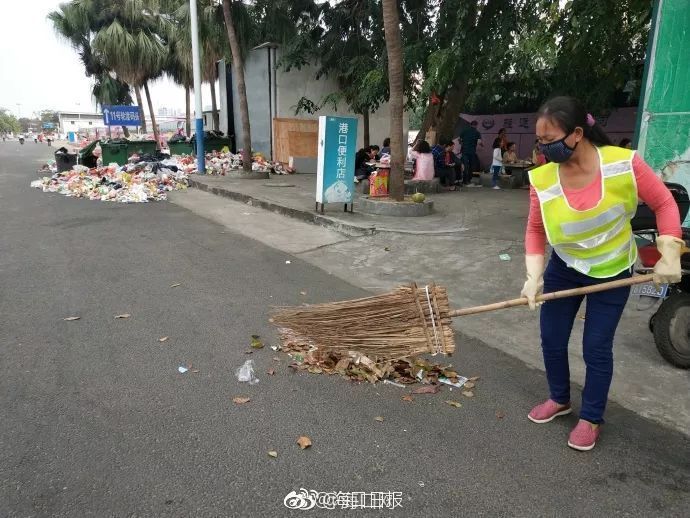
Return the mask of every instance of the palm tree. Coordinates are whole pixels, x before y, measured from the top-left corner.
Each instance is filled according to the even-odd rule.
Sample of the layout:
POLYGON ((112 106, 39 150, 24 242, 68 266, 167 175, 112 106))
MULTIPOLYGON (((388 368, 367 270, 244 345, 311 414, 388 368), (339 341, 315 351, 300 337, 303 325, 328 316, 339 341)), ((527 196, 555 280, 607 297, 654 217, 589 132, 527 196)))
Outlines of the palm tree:
POLYGON ((239 8, 243 8, 241 1, 233 0, 223 0, 223 13, 232 55, 232 60, 234 76, 236 80, 243 135, 243 147, 242 151, 243 161, 243 168, 246 172, 251 171, 251 166, 252 158, 250 124, 244 70, 244 64, 242 52, 233 19, 235 15, 234 11, 239 8))
POLYGON ((117 73, 118 77, 134 87, 139 102, 141 93, 136 90, 142 86, 145 92, 156 142, 159 143, 159 133, 148 85, 148 81, 160 75, 166 62, 168 49, 162 36, 172 33, 169 20, 161 14, 159 0, 111 0, 104 8, 105 23, 97 32, 93 41, 93 47, 103 58, 104 63, 117 73))
POLYGON ((191 48, 191 44, 187 43, 189 39, 189 32, 185 33, 182 31, 178 30, 169 36, 168 42, 169 50, 167 62, 164 68, 166 73, 171 79, 184 88, 185 92, 185 111, 186 135, 189 136, 191 129, 191 106, 190 93, 193 87, 193 68, 191 48))
POLYGON ((397 201, 402 201, 404 197, 404 162, 405 152, 403 136, 404 73, 398 6, 396 0, 382 0, 383 15, 386 45, 388 57, 390 126, 391 154, 390 190, 389 188, 390 197, 397 201))
MULTIPOLYGON (((102 12, 100 2, 76 0, 69 3, 61 4, 58 10, 49 13, 48 18, 53 24, 58 35, 66 39, 78 52, 87 76, 95 79, 91 94, 100 106, 115 104, 128 105, 132 103, 129 84, 115 77, 92 47, 93 29, 99 25, 102 12)), ((128 128, 123 126, 123 130, 128 136, 128 128)))

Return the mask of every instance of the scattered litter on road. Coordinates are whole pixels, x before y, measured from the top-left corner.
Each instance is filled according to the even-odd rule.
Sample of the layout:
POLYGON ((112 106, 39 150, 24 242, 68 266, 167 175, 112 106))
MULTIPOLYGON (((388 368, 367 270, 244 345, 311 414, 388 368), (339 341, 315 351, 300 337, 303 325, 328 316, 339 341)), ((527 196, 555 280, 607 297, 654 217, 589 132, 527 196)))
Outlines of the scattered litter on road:
POLYGON ((178 372, 182 374, 188 372, 189 368, 185 366, 178 366, 178 372))
POLYGON ((268 454, 270 457, 277 458, 278 454, 277 451, 268 451, 268 454))
POLYGON ((290 260, 286 260, 285 263, 286 264, 291 264, 291 261, 290 260))
POLYGON ((254 370, 254 364, 253 360, 246 360, 242 366, 235 371, 236 376, 239 382, 247 382, 251 385, 258 383, 259 379, 255 377, 254 370))
POLYGON ((511 256, 508 254, 500 254, 499 257, 500 260, 503 261, 511 261, 511 256))
POLYGON ((268 369, 266 373, 268 375, 275 375, 275 369, 271 368, 272 369, 268 369))
POLYGON ((280 349, 280 347, 276 345, 271 346, 269 347, 274 351, 279 351, 280 349))
POLYGON ((440 386, 436 385, 424 385, 413 390, 411 394, 434 394, 439 392, 440 390, 440 386))
POLYGON ((463 405, 459 402, 454 400, 446 400, 445 403, 456 408, 459 408, 463 405))
POLYGON ((413 402, 414 400, 413 396, 409 394, 402 397, 402 400, 408 402, 413 402))
POLYGON ((439 377, 438 381, 443 384, 449 385, 449 386, 457 388, 460 388, 467 384, 468 380, 468 379, 462 376, 458 376, 458 381, 454 382, 445 377, 439 377))
POLYGON ((181 284, 179 283, 175 283, 177 284, 173 284, 169 287, 171 288, 175 288, 181 286, 181 284))
POLYGON ((131 315, 129 314, 119 314, 121 315, 117 315, 113 318, 118 319, 126 319, 131 317, 131 315))
POLYGON ((474 393, 473 392, 468 390, 469 391, 463 391, 462 394, 466 397, 470 398, 474 397, 474 393))
POLYGON ((302 450, 303 450, 312 446, 312 442, 310 438, 306 436, 299 436, 296 442, 302 450))
POLYGON ((497 410, 495 414, 498 419, 503 419, 505 417, 505 413, 499 410, 497 410))
POLYGON ((286 328, 280 328, 279 332, 282 350, 288 353, 295 362, 289 366, 296 370, 306 370, 313 373, 339 374, 353 381, 368 381, 372 383, 381 382, 400 387, 422 382, 421 393, 437 393, 440 389, 441 377, 451 384, 459 384, 468 380, 461 376, 448 365, 435 364, 419 357, 391 360, 381 359, 373 360, 366 355, 351 351, 330 350, 321 348, 311 341, 286 328))
POLYGON ((384 417, 380 416, 376 416, 378 417, 375 417, 375 421, 380 422, 384 422, 384 417))
POLYGON ((81 317, 77 316, 73 316, 69 317, 63 318, 64 321, 73 321, 80 320, 81 317))
POLYGON ((424 482, 420 481, 419 480, 418 485, 421 487, 425 487, 425 486, 424 482))
POLYGON ((470 381, 466 382, 464 386, 465 386, 466 389, 473 389, 475 386, 476 385, 472 382, 468 382, 470 381))
POLYGON ((300 291, 300 295, 305 296, 308 294, 304 291, 300 291))
POLYGON ((237 396, 239 397, 234 397, 232 401, 236 404, 240 405, 245 404, 251 401, 252 400, 248 397, 243 397, 237 396))
POLYGON ((264 345, 260 339, 260 335, 251 335, 251 341, 250 346, 255 349, 260 349, 264 347, 264 345))
POLYGON ((163 336, 158 339, 158 341, 162 343, 163 342, 167 341, 170 338, 167 336, 163 336))

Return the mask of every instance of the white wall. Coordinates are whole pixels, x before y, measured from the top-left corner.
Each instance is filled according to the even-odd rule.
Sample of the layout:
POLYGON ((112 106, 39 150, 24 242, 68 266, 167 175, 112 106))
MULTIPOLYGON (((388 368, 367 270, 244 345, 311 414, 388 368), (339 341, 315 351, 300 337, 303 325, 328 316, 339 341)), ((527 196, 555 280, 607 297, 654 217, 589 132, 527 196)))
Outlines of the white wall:
POLYGON ((81 118, 75 117, 66 117, 68 118, 59 117, 60 133, 75 132, 82 130, 93 130, 97 128, 103 128, 104 126, 102 117, 98 118, 81 116, 81 118))
MULTIPOLYGON (((300 98, 304 96, 316 104, 320 104, 323 98, 327 95, 338 91, 338 86, 335 80, 322 77, 316 80, 316 66, 307 66, 300 69, 293 69, 288 72, 280 71, 277 76, 277 117, 288 118, 314 119, 321 115, 355 116, 345 103, 340 103, 335 112, 329 104, 313 115, 303 113, 295 116, 295 107, 300 98)), ((384 103, 378 110, 370 115, 370 143, 381 146, 384 138, 389 137, 390 115, 388 103, 384 103)), ((363 147, 363 119, 361 115, 357 115, 358 121, 358 147, 363 147)), ((406 137, 409 126, 408 114, 404 113, 403 133, 406 137)), ((278 59, 280 59, 280 49, 277 49, 278 59)))

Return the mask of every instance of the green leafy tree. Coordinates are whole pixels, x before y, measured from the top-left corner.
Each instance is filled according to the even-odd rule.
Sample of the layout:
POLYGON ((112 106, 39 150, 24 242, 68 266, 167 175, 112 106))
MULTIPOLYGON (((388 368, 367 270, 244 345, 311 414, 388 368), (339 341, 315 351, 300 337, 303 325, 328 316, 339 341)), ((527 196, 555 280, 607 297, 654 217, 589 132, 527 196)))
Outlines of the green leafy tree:
POLYGON ((0 107, 0 133, 17 133, 21 131, 21 126, 17 118, 6 109, 0 107))

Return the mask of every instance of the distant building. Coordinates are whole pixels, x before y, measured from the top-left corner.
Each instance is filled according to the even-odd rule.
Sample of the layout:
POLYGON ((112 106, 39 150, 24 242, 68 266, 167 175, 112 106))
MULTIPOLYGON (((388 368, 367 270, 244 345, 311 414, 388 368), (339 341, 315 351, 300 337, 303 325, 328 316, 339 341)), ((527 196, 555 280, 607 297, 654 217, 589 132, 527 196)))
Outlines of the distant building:
POLYGON ((60 134, 66 135, 72 132, 77 133, 81 132, 88 133, 92 132, 97 129, 101 129, 105 130, 105 126, 103 120, 103 116, 101 113, 85 112, 72 112, 62 111, 58 113, 58 130, 60 134))

